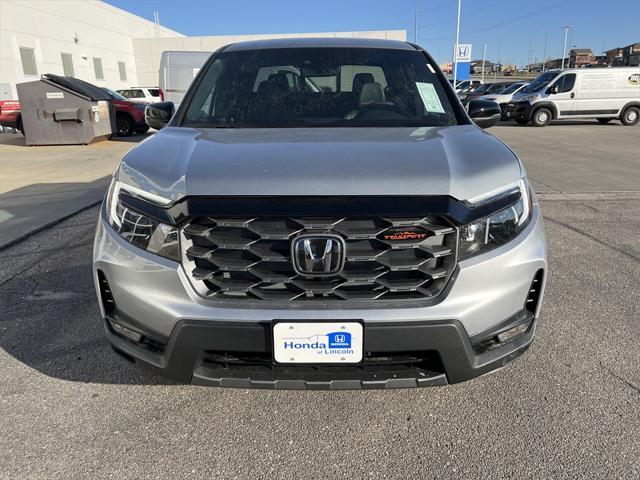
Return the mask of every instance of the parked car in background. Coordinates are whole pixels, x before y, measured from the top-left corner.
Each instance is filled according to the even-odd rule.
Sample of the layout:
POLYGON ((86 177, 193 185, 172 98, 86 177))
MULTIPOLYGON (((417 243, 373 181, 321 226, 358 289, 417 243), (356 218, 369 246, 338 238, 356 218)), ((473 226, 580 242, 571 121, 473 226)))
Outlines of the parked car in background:
POLYGON ((459 93, 458 96, 463 104, 463 105, 467 105, 471 99, 478 98, 484 95, 491 94, 496 94, 501 92, 512 84, 509 82, 501 82, 499 83, 487 83, 483 84, 472 90, 467 91, 459 93))
POLYGON ((0 126, 20 130, 24 135, 20 111, 20 102, 16 100, 0 100, 0 126))
POLYGON ((105 88, 103 89, 111 96, 116 112, 116 134, 119 136, 131 136, 134 132, 139 133, 145 133, 149 128, 145 120, 145 110, 147 103, 137 103, 129 100, 115 91, 105 88))
POLYGON ((118 93, 127 99, 134 102, 139 103, 150 103, 162 101, 159 87, 132 87, 128 89, 117 90, 117 94, 118 93))
POLYGON ((614 119, 618 119, 626 126, 636 125, 640 120, 640 67, 615 67, 606 69, 578 69, 550 70, 540 75, 514 96, 507 106, 505 115, 521 124, 531 123, 535 126, 542 127, 548 125, 552 119, 575 119, 594 118, 604 125, 614 119))
POLYGON ((512 100, 514 94, 515 94, 524 88, 529 82, 517 82, 513 83, 506 88, 500 92, 496 94, 485 94, 480 96, 479 99, 493 101, 499 104, 501 109, 502 115, 502 119, 505 119, 505 112, 507 104, 512 100))
MULTIPOLYGON (((459 81, 455 89, 456 92, 462 92, 477 88, 478 87, 484 83, 480 80, 470 79, 472 80, 469 80, 459 81)), ((453 83, 452 80, 451 83, 453 83)))

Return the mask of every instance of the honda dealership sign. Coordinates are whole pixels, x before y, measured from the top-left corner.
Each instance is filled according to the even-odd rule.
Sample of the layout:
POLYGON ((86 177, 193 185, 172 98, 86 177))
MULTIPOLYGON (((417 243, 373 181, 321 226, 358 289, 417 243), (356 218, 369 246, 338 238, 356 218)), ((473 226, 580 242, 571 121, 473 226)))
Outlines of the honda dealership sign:
POLYGON ((470 66, 472 51, 472 44, 458 44, 455 48, 454 56, 455 56, 454 68, 456 68, 456 73, 455 77, 458 81, 461 80, 468 80, 470 77, 470 66))

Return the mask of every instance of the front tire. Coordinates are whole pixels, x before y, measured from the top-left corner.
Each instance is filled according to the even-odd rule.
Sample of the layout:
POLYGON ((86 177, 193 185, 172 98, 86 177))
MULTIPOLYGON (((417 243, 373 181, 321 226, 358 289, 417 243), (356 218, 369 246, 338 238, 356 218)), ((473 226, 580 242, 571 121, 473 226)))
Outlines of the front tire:
POLYGON ((534 126, 538 127, 542 127, 547 126, 551 122, 552 116, 552 112, 547 108, 538 108, 534 113, 532 117, 532 122, 534 126))
POLYGON ((132 119, 126 115, 117 115, 116 119, 117 135, 121 137, 127 137, 133 134, 134 130, 134 123, 132 119))
POLYGON ((640 108, 633 106, 629 106, 631 107, 626 108, 622 114, 620 119, 622 124, 626 126, 632 126, 637 124, 640 120, 640 108))
POLYGON ((23 137, 25 136, 25 133, 23 124, 20 115, 20 117, 18 117, 16 124, 17 129, 20 131, 23 137))

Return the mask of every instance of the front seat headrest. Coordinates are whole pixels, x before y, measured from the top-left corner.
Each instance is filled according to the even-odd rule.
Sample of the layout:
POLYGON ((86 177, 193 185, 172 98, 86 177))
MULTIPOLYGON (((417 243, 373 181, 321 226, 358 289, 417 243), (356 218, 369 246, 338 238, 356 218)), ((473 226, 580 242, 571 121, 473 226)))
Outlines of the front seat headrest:
POLYGON ((361 107, 363 106, 372 105, 371 104, 384 102, 384 94, 381 87, 378 83, 365 83, 362 87, 359 100, 359 104, 361 107))
POLYGON ((363 85, 369 83, 374 83, 375 81, 373 74, 369 73, 362 72, 356 74, 353 79, 352 84, 352 91, 357 98, 359 98, 363 85))

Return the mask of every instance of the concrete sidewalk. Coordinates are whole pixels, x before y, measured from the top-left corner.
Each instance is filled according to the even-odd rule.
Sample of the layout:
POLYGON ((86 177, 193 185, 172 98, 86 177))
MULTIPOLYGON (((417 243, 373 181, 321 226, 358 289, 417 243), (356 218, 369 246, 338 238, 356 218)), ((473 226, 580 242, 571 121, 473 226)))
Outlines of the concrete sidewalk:
POLYGON ((0 134, 0 248, 16 241, 33 232, 43 228, 100 201, 103 197, 111 176, 123 155, 144 136, 129 137, 125 140, 102 141, 86 146, 75 145, 26 147, 21 134, 0 134))

